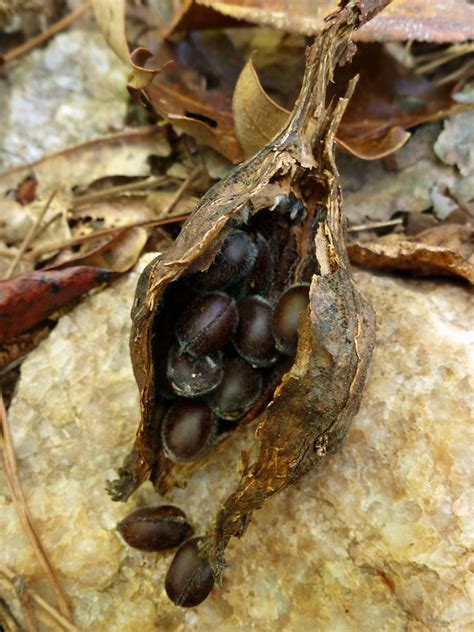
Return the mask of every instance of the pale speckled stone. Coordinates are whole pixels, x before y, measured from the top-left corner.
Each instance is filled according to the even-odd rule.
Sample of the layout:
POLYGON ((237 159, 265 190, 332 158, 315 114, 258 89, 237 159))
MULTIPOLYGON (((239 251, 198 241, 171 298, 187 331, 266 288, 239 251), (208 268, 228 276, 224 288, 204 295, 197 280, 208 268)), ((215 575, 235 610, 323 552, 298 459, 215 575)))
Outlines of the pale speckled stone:
POLYGON ((110 132, 123 127, 129 97, 126 88, 128 69, 117 58, 105 42, 101 34, 93 31, 74 30, 56 35, 46 47, 34 50, 10 68, 7 79, 0 79, 0 110, 2 114, 2 127, 0 131, 0 171, 12 166, 37 161, 45 154, 110 132))
MULTIPOLYGON (((138 402, 128 354, 129 311, 137 275, 133 273, 110 288, 86 300, 60 320, 55 330, 23 364, 18 392, 10 408, 10 420, 24 484, 35 521, 74 607, 76 625, 82 630, 119 632, 184 631, 246 632, 253 631, 389 632, 468 631, 474 626, 468 580, 474 561, 469 555, 474 529, 470 483, 472 479, 469 376, 473 337, 470 331, 469 310, 472 300, 465 286, 428 281, 410 281, 358 272, 356 278, 378 312, 378 340, 362 405, 345 446, 296 486, 273 498, 253 519, 243 540, 233 542, 228 549, 229 569, 220 588, 199 607, 188 611, 173 607, 164 594, 163 579, 173 554, 144 554, 126 547, 114 531, 114 524, 135 506, 159 500, 147 483, 126 506, 111 502, 104 491, 104 480, 111 477, 130 446, 138 418, 138 402)), ((251 429, 231 439, 208 466, 196 473, 186 489, 174 490, 166 500, 183 507, 196 526, 207 527, 219 503, 237 482, 240 450, 251 445, 251 429)), ((0 558, 42 591, 41 574, 0 479, 0 558)))

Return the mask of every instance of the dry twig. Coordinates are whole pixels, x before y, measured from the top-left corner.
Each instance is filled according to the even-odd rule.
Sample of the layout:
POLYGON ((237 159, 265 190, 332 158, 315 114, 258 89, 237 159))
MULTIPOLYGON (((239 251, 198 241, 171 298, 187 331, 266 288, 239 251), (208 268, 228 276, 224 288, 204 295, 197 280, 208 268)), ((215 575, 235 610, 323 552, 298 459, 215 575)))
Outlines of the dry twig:
POLYGON ((2 56, 0 56, 0 62, 6 64, 25 54, 34 48, 39 46, 59 32, 67 28, 90 8, 90 0, 88 0, 72 12, 54 24, 47 30, 32 38, 23 44, 9 51, 2 56))
MULTIPOLYGON (((45 614, 48 618, 48 621, 55 621, 58 629, 65 630, 72 632, 79 632, 77 627, 64 617, 52 606, 33 590, 31 588, 27 588, 31 601, 37 605, 40 611, 38 613, 38 618, 45 620, 45 614)), ((16 587, 15 584, 18 578, 12 570, 0 563, 0 577, 6 584, 8 588, 16 591, 16 587)))
POLYGON ((23 242, 14 259, 7 271, 4 279, 9 279, 12 275, 18 263, 37 234, 43 218, 50 206, 57 192, 53 191, 49 197, 45 205, 39 214, 36 220, 28 232, 23 241, 23 242))
POLYGON ((3 436, 2 447, 2 463, 8 488, 14 505, 23 528, 33 548, 37 558, 46 575, 48 581, 56 597, 61 614, 68 619, 72 618, 68 603, 57 579, 54 568, 48 557, 36 532, 29 509, 18 472, 16 457, 3 398, 0 393, 0 423, 3 436))

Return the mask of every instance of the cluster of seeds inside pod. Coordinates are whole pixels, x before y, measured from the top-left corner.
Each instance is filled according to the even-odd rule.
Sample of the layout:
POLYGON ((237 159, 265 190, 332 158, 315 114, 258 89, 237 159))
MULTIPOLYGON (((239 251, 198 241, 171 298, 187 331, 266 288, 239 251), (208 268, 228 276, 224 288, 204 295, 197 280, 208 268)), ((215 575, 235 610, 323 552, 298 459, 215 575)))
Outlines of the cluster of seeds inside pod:
POLYGON ((309 297, 309 281, 314 270, 306 265, 298 269, 300 259, 299 244, 308 238, 305 212, 301 201, 291 197, 285 199, 278 211, 261 210, 250 221, 227 232, 212 262, 206 270, 185 275, 167 288, 155 322, 154 348, 157 398, 166 403, 160 429, 163 452, 169 460, 180 463, 196 460, 206 453, 222 434, 231 430, 273 391, 278 378, 289 365, 296 352, 300 319, 307 308, 309 297))
MULTIPOLYGON (((300 200, 290 196, 280 201, 276 210, 260 210, 250 221, 227 232, 214 259, 207 270, 191 273, 170 284, 164 294, 155 320, 152 347, 155 376, 155 398, 161 414, 159 437, 164 455, 171 461, 179 463, 195 461, 208 451, 220 436, 231 431, 260 405, 268 402, 283 373, 290 367, 297 349, 299 324, 309 302, 309 283, 314 272, 312 219, 308 217, 300 200)), ((146 508, 133 513, 117 526, 127 544, 148 551, 180 546, 166 575, 165 588, 168 596, 177 606, 190 607, 201 603, 213 588, 214 580, 205 552, 205 538, 190 537, 192 530, 181 510, 167 506, 160 508, 146 508)))

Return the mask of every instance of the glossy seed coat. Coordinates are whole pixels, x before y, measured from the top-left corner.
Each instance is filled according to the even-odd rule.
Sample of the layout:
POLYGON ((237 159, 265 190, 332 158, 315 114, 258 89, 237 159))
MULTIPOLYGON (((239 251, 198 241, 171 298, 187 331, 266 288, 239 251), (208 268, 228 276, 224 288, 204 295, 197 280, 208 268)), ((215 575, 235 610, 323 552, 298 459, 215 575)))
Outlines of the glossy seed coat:
POLYGON ((170 407, 163 421, 162 433, 163 447, 168 458, 177 462, 185 462, 193 460, 204 453, 212 444, 216 431, 216 425, 214 417, 208 405, 204 401, 180 399, 170 407))
POLYGON ((307 308, 309 301, 309 285, 297 285, 284 292, 277 303, 275 307, 273 318, 273 331, 275 338, 277 347, 283 354, 292 355, 296 353, 298 338, 298 328, 303 314, 307 308))
POLYGON ((257 253, 257 248, 248 234, 240 230, 236 230, 231 233, 223 242, 222 246, 208 270, 194 275, 190 279, 191 285, 198 289, 207 290, 212 290, 218 288, 225 288, 238 282, 248 274, 254 264, 257 253))
POLYGON ((234 339, 234 345, 241 356, 251 364, 258 367, 267 367, 275 363, 278 357, 272 330, 272 323, 273 313, 271 305, 267 300, 260 296, 247 296, 238 303, 239 324, 234 339))
POLYGON ((221 349, 229 339, 236 328, 238 320, 238 313, 235 305, 230 297, 222 293, 210 293, 196 299, 181 315, 176 328, 176 336, 181 346, 182 350, 192 354, 207 355, 221 349))
POLYGON ((247 362, 241 358, 236 358, 226 363, 224 367, 224 373, 222 381, 210 399, 210 406, 213 412, 219 417, 226 420, 237 420, 250 410, 260 396, 262 388, 262 378, 258 370, 254 368, 247 362))
POLYGON ((223 375, 222 357, 219 352, 208 356, 195 357, 185 352, 180 351, 178 347, 174 347, 170 351, 168 358, 167 375, 169 381, 175 393, 182 396, 192 398, 201 396, 209 393, 215 389, 221 382, 223 375))
POLYGON ((213 587, 214 583, 213 573, 208 561, 199 550, 199 544, 202 538, 193 538, 182 545, 175 555, 165 579, 165 589, 168 596, 175 605, 186 607, 192 607, 196 606, 206 599, 213 587))
POLYGON ((132 512, 117 525, 117 529, 127 544, 134 548, 144 551, 158 551, 176 547, 192 534, 193 530, 183 511, 172 505, 160 505, 140 508, 132 512))

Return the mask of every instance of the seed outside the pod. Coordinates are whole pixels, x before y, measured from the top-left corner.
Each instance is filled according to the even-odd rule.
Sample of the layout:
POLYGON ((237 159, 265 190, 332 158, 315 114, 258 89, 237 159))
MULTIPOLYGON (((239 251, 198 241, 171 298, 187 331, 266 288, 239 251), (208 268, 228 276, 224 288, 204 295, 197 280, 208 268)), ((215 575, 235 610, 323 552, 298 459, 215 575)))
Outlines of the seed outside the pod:
POLYGON ((248 274, 254 264, 257 253, 257 248, 248 234, 239 230, 235 230, 226 237, 223 242, 221 248, 217 254, 214 261, 206 271, 197 273, 190 278, 190 282, 195 288, 203 290, 212 290, 218 288, 224 288, 238 282, 248 274))
POLYGON ((273 311, 270 303, 262 297, 257 295, 244 297, 238 304, 239 321, 237 330, 233 339, 234 345, 240 355, 254 366, 261 367, 268 367, 275 363, 278 357, 272 330, 273 311))
POLYGON ((216 421, 207 403, 199 400, 190 400, 180 399, 170 407, 163 421, 162 430, 163 447, 166 455, 170 460, 177 462, 186 462, 191 461, 205 453, 211 446, 216 434, 216 421))
POLYGON ((206 356, 197 357, 181 351, 178 347, 173 347, 170 351, 168 356, 167 371, 167 376, 174 391, 179 395, 192 398, 201 396, 209 393, 215 389, 221 382, 223 375, 222 354, 219 352, 206 356))
POLYGON ((183 607, 195 607, 207 598, 214 585, 214 578, 211 566, 206 558, 200 550, 199 545, 203 538, 193 538, 182 545, 176 553, 165 579, 165 589, 168 596, 174 604, 183 607))
POLYGON ((262 378, 258 370, 254 368, 247 362, 241 358, 235 358, 226 363, 224 367, 224 375, 220 384, 212 396, 209 402, 212 411, 219 417, 226 420, 237 420, 250 410, 257 400, 261 393, 262 387, 262 378))
POLYGON ((176 547, 192 534, 193 530, 183 511, 177 507, 170 505, 143 507, 132 512, 117 524, 117 529, 127 544, 142 551, 157 551, 176 547))
POLYGON ((277 347, 283 354, 292 355, 296 353, 298 338, 298 330, 302 315, 307 308, 309 301, 309 285, 304 284, 294 286, 290 288, 283 293, 275 306, 273 318, 273 331, 277 347))
POLYGON ((216 292, 203 295, 195 300, 182 314, 178 321, 176 329, 176 335, 183 351, 193 354, 208 355, 222 348, 227 342, 235 330, 238 322, 238 314, 236 306, 230 297, 223 293, 216 292))

